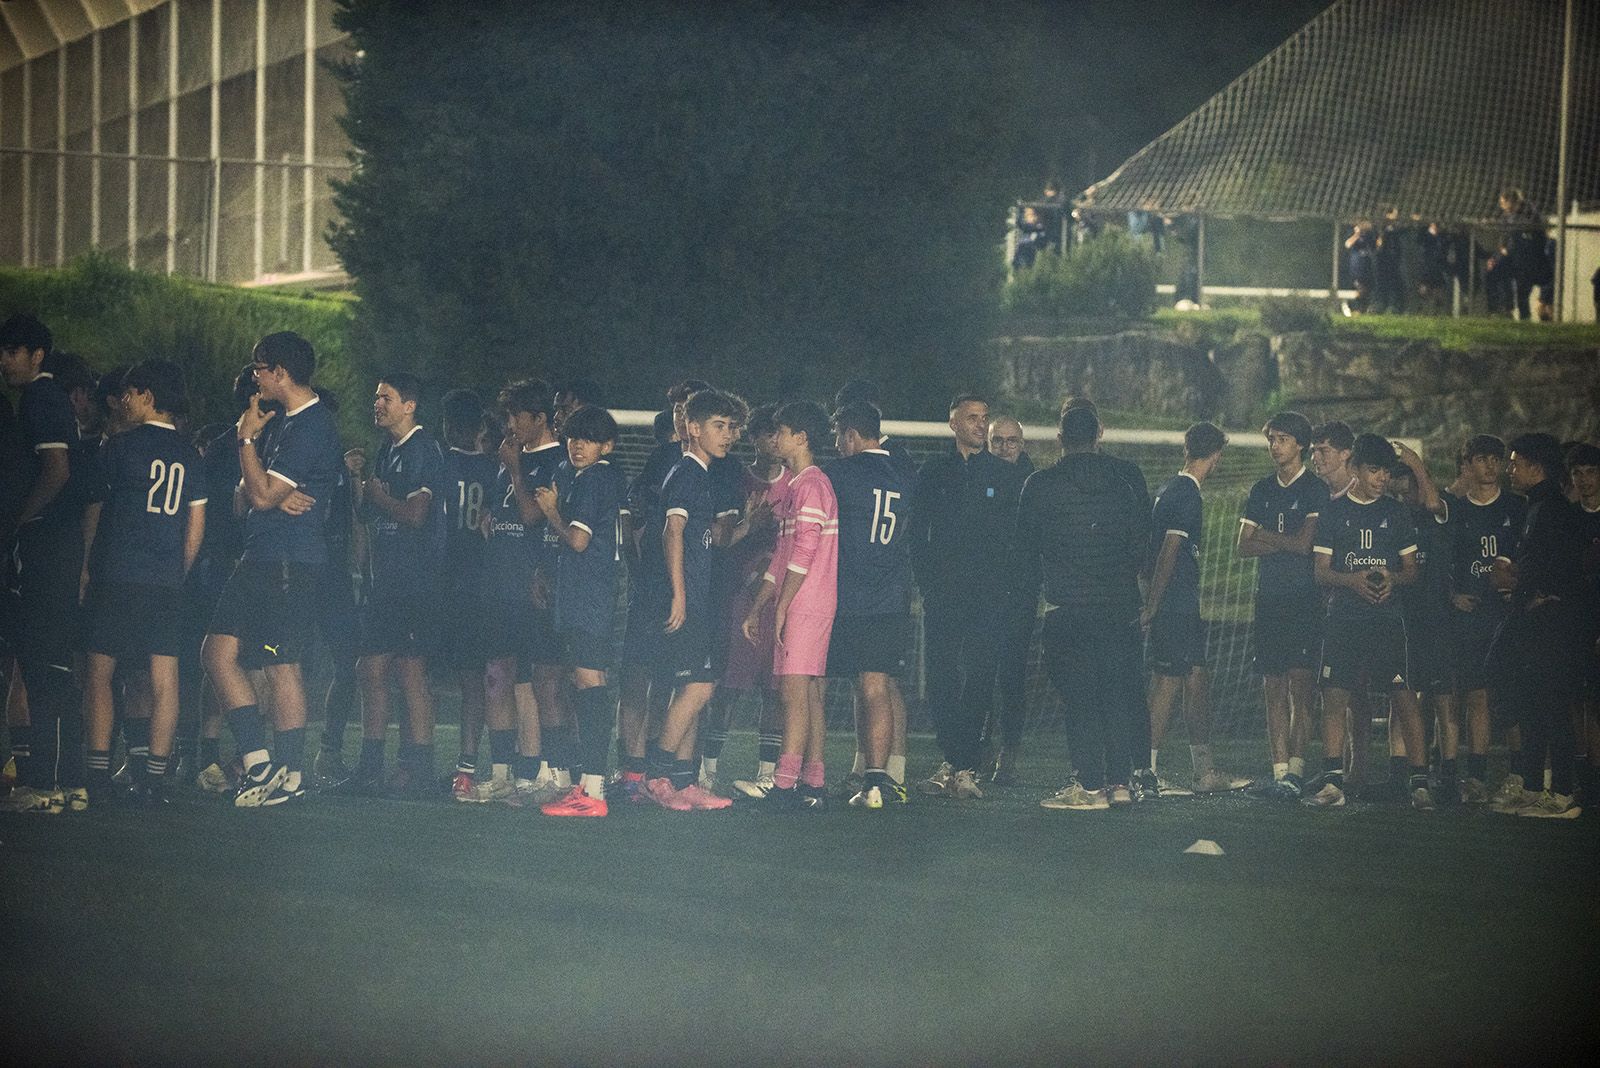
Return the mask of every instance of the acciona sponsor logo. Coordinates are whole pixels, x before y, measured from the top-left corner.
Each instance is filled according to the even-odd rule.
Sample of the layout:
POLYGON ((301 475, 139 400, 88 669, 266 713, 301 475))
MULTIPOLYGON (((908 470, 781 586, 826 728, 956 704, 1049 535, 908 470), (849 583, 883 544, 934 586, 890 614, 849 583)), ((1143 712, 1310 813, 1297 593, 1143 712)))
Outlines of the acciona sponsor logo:
POLYGON ((1471 576, 1477 578, 1486 577, 1492 574, 1494 569, 1493 561, 1474 560, 1471 564, 1469 569, 1471 576))
POLYGON ((1363 557, 1353 553, 1346 553, 1345 564, 1347 568, 1352 570, 1365 567, 1385 567, 1389 564, 1386 558, 1368 556, 1363 557))

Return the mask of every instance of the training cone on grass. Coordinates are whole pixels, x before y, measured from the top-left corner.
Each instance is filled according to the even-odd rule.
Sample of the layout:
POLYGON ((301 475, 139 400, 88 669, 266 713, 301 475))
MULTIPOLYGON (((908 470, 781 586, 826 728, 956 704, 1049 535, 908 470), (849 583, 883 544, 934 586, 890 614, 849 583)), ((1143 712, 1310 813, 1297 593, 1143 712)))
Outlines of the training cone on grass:
POLYGON ((1224 850, 1217 842, 1206 839, 1198 839, 1183 851, 1186 854, 1193 854, 1211 856, 1225 856, 1224 850))

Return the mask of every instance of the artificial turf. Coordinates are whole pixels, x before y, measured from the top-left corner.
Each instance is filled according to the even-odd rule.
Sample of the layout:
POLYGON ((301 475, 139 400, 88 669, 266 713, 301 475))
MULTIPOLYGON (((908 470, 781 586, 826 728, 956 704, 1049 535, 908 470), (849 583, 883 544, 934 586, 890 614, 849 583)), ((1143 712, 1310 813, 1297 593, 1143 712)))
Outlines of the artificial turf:
MULTIPOLYGON (((159 810, 106 809, 0 820, 6 1037, 12 1063, 798 1064, 1239 1063, 1508 1061, 1569 1050, 1593 1033, 1590 962, 1598 942, 1596 820, 1536 821, 1456 808, 1427 813, 1371 804, 1324 811, 1223 797, 1178 799, 1089 814, 1039 809, 1061 775, 1061 746, 1047 735, 1032 750, 1021 784, 968 804, 917 798, 906 809, 778 816, 742 811, 688 814, 615 806, 608 820, 558 820, 504 807, 315 797, 295 807, 249 811, 192 793, 159 810), (1220 858, 1182 852, 1202 837, 1222 845, 1220 858)), ((753 759, 753 737, 734 735, 723 769, 743 774, 753 759)), ((931 740, 913 738, 912 773, 934 762, 931 740)), ((833 768, 847 767, 848 753, 836 739, 833 768)), ((1237 768, 1253 754, 1238 746, 1227 754, 1237 768)))

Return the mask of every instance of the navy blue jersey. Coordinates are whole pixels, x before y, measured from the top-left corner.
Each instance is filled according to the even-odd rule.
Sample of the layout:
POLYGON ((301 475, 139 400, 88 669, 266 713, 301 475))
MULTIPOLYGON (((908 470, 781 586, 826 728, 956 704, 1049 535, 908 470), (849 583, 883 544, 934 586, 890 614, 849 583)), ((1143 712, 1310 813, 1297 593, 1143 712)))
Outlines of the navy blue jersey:
POLYGON ((886 450, 874 449, 828 462, 822 469, 833 486, 838 509, 839 553, 837 588, 837 616, 845 617, 903 613, 908 609, 911 580, 910 560, 904 522, 910 507, 911 488, 905 474, 886 450))
POLYGON ((668 473, 683 455, 682 447, 677 441, 658 444, 648 455, 640 472, 630 484, 625 510, 641 523, 655 514, 662 486, 668 473))
POLYGON ((709 470, 713 500, 714 514, 716 519, 742 514, 746 502, 745 493, 745 467, 738 461, 730 457, 711 458, 709 470))
MULTIPOLYGON (((1275 472, 1253 484, 1245 503, 1241 519, 1242 523, 1268 531, 1293 536, 1299 534, 1308 520, 1320 516, 1330 502, 1326 485, 1303 466, 1300 472, 1288 485, 1281 484, 1275 472)), ((1315 591, 1312 559, 1308 556, 1279 552, 1258 558, 1257 596, 1266 599, 1308 595, 1315 591)))
POLYGON ((479 592, 486 548, 482 527, 491 502, 498 465, 494 457, 479 451, 467 451, 451 447, 445 455, 446 473, 444 509, 446 530, 445 567, 445 590, 479 592))
POLYGON ((1441 628, 1448 625, 1447 609, 1450 597, 1451 539, 1447 526, 1424 508, 1408 507, 1416 535, 1417 548, 1416 561, 1419 572, 1417 581, 1398 590, 1408 627, 1415 628, 1441 628))
POLYGON ((29 487, 26 481, 26 469, 31 461, 31 450, 24 446, 21 426, 8 397, 0 396, 0 521, 12 518, 19 512, 29 487))
POLYGON ((338 471, 338 476, 329 500, 329 509, 324 530, 328 551, 329 566, 349 567, 350 549, 354 533, 354 494, 353 477, 342 464, 338 471))
POLYGON ((448 487, 444 456, 436 440, 419 426, 414 428, 398 443, 386 439, 377 452, 372 478, 384 484, 390 496, 403 502, 427 494, 430 506, 421 527, 405 525, 367 503, 365 510, 372 524, 369 564, 374 590, 414 591, 433 582, 444 539, 444 503, 448 487))
POLYGON ((674 515, 684 516, 683 561, 687 611, 692 615, 705 613, 709 607, 712 559, 711 548, 714 507, 710 473, 698 458, 686 452, 672 468, 661 488, 660 500, 657 507, 656 540, 661 547, 655 559, 647 562, 647 567, 654 572, 660 589, 670 598, 672 590, 665 560, 665 547, 662 537, 667 520, 674 515))
MULTIPOLYGON (((1330 503, 1320 518, 1313 544, 1313 553, 1330 556, 1334 572, 1364 572, 1381 568, 1397 574, 1401 566, 1400 556, 1417 552, 1416 534, 1407 505, 1387 496, 1363 505, 1347 494, 1330 503)), ((1349 589, 1336 589, 1329 601, 1329 620, 1346 620, 1400 612, 1400 599, 1392 595, 1383 605, 1371 605, 1349 589)))
POLYGON ((489 502, 489 537, 485 547, 481 592, 495 602, 530 604, 534 573, 543 550, 541 527, 524 524, 511 473, 504 465, 498 465, 489 502))
POLYGON ((236 431, 230 428, 207 444, 202 462, 204 471, 204 491, 208 498, 205 537, 202 555, 226 573, 241 556, 243 549, 243 520, 234 512, 235 492, 241 480, 241 474, 236 431))
POLYGON ((891 439, 886 436, 880 436, 880 448, 887 453, 903 480, 908 493, 914 491, 919 471, 917 463, 900 439, 891 439))
POLYGON ((1184 539, 1178 550, 1170 577, 1163 596, 1162 607, 1183 608, 1198 611, 1200 545, 1203 532, 1203 509, 1199 483, 1192 476, 1181 473, 1166 481, 1158 490, 1152 509, 1149 542, 1149 558, 1151 568, 1168 533, 1177 533, 1184 539))
MULTIPOLYGON (((541 486, 554 488, 560 494, 560 488, 557 484, 557 473, 561 465, 566 462, 566 450, 558 441, 522 454, 524 477, 530 489, 541 486)), ((550 578, 554 578, 558 553, 562 543, 558 533, 551 530, 542 517, 535 522, 533 532, 537 539, 536 566, 550 578)))
POLYGON ((148 422, 110 438, 98 452, 95 470, 88 487, 89 499, 103 506, 94 539, 92 573, 95 581, 177 588, 184 582, 184 546, 192 508, 206 505, 207 493, 199 454, 170 423, 148 422))
MULTIPOLYGON (((59 387, 49 372, 39 375, 22 389, 18 412, 24 449, 24 485, 30 489, 36 483, 42 468, 42 455, 52 450, 62 450, 69 455, 69 477, 70 481, 70 455, 73 445, 79 441, 78 429, 67 394, 59 387)), ((49 504, 28 522, 71 529, 81 518, 81 497, 75 505, 64 487, 49 504)))
POLYGON ((1468 497, 1445 493, 1440 495, 1446 500, 1450 550, 1448 565, 1450 588, 1453 593, 1475 596, 1486 606, 1499 606, 1504 600, 1491 584, 1490 575, 1496 558, 1514 558, 1527 515, 1527 500, 1519 495, 1502 491, 1486 504, 1475 503, 1468 497))
POLYGON ((294 411, 273 420, 279 427, 258 441, 258 454, 269 477, 284 482, 314 499, 314 505, 302 515, 292 516, 276 507, 265 509, 250 508, 244 519, 244 559, 254 561, 286 561, 319 566, 327 562, 326 527, 328 513, 343 462, 343 451, 334 416, 329 406, 314 399, 294 411))
POLYGON ((582 553, 563 543, 558 553, 556 579, 556 609, 558 626, 563 629, 573 628, 596 634, 610 635, 615 614, 617 569, 620 565, 620 514, 627 490, 627 477, 618 467, 603 459, 580 471, 564 462, 557 481, 563 488, 558 510, 568 525, 587 531, 591 539, 582 553))

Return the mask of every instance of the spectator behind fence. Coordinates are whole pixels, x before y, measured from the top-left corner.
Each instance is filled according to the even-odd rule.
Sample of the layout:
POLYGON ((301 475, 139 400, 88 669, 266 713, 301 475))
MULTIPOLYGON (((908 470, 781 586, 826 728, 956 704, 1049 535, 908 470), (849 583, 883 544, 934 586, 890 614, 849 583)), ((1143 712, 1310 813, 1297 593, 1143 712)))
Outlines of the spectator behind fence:
POLYGON ((1364 314, 1373 301, 1376 280, 1375 267, 1375 255, 1377 248, 1377 235, 1371 220, 1362 219, 1356 222, 1351 233, 1344 243, 1351 280, 1356 293, 1355 299, 1343 306, 1344 315, 1364 314))

